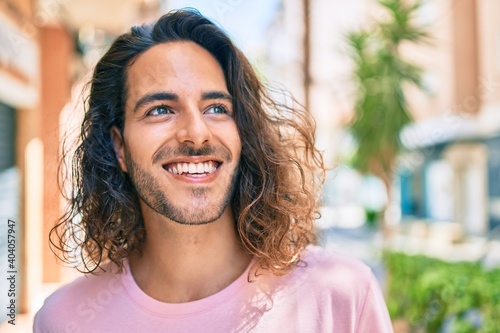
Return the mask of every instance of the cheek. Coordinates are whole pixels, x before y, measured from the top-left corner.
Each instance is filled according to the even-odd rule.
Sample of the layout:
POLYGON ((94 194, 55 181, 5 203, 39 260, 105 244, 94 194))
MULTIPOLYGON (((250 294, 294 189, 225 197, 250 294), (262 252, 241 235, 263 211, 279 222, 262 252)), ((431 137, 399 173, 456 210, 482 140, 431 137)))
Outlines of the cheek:
POLYGON ((229 132, 228 137, 230 146, 229 146, 232 151, 235 160, 238 161, 240 157, 241 153, 242 145, 241 138, 237 129, 236 126, 229 132))
POLYGON ((236 154, 235 158, 238 160, 240 159, 242 147, 241 142, 239 136, 238 138, 238 143, 236 147, 235 148, 235 154, 236 154))
POLYGON ((137 139, 139 138, 129 135, 125 137, 125 143, 124 147, 125 155, 129 164, 132 160, 136 164, 143 164, 143 162, 148 153, 148 150, 151 146, 145 137, 142 137, 142 139, 137 139))
POLYGON ((128 159, 133 161, 137 164, 139 164, 143 165, 147 164, 148 156, 151 156, 150 152, 146 149, 148 146, 144 141, 144 146, 138 147, 133 146, 135 145, 127 145, 126 148, 126 155, 128 159))
POLYGON ((138 126, 126 126, 124 130, 125 147, 128 152, 130 158, 134 160, 142 160, 148 156, 152 156, 156 145, 163 139, 158 136, 162 132, 156 130, 138 126))

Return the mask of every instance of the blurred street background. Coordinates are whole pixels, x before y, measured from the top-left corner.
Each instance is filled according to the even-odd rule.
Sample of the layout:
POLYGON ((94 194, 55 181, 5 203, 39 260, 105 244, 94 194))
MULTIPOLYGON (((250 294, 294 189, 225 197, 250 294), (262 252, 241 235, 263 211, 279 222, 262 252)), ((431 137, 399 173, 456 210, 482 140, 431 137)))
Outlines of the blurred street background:
POLYGON ((0 293, 0 332, 31 332, 32 318, 48 294, 79 275, 73 269, 62 267, 48 247, 48 233, 66 206, 59 192, 57 170, 64 138, 74 138, 83 117, 82 91, 97 60, 104 54, 113 39, 134 25, 149 22, 173 9, 194 7, 226 30, 269 86, 288 91, 315 116, 317 144, 329 166, 318 227, 320 245, 359 258, 372 267, 383 288, 396 332, 500 332, 500 19, 500 0, 256 0, 0 0, 0 293), (7 240, 8 220, 15 221, 16 251, 16 326, 10 325, 5 310, 10 301, 2 294, 7 291, 8 251, 7 240))

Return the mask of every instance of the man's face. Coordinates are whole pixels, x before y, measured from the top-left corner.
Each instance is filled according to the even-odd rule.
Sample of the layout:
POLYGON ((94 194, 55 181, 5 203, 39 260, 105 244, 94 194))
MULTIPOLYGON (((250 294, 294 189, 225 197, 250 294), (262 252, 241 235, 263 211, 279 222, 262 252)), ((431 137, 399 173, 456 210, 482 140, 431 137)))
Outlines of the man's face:
POLYGON ((138 193, 143 213, 160 214, 181 224, 202 224, 214 221, 224 214, 230 214, 229 203, 234 190, 241 150, 241 142, 233 115, 233 106, 220 65, 210 53, 193 42, 170 42, 154 46, 139 56, 130 66, 127 75, 127 92, 123 138, 115 127, 112 132, 116 153, 122 170, 128 173, 138 193))

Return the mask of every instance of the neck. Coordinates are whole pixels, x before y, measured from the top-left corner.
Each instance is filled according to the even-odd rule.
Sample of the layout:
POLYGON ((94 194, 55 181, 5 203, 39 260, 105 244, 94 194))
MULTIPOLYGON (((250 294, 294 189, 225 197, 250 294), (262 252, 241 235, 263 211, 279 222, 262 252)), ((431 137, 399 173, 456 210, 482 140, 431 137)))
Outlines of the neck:
POLYGON ((212 295, 225 288, 239 277, 249 265, 250 257, 242 248, 241 243, 235 229, 233 215, 229 206, 219 219, 211 223, 203 225, 182 225, 160 216, 144 216, 146 231, 146 240, 141 248, 141 252, 134 253, 129 259, 132 273, 137 284, 146 294, 160 301, 171 303, 179 303, 192 301, 212 295))

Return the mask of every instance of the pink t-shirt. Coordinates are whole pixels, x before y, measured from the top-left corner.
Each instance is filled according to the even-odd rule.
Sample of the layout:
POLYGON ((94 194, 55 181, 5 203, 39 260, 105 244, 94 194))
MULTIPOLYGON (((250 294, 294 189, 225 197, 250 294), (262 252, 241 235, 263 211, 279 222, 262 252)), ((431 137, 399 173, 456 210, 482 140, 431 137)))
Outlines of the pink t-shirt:
POLYGON ((248 269, 236 280, 220 292, 200 300, 176 304, 164 303, 151 298, 141 290, 135 282, 126 261, 123 274, 106 273, 85 276, 58 290, 47 299, 35 318, 34 333, 85 332, 174 332, 178 333, 213 332, 329 332, 388 333, 393 332, 392 326, 382 294, 369 267, 345 256, 329 253, 317 246, 310 246, 302 255, 303 262, 286 275, 279 277, 267 274, 252 278, 253 282, 248 282, 248 269))

